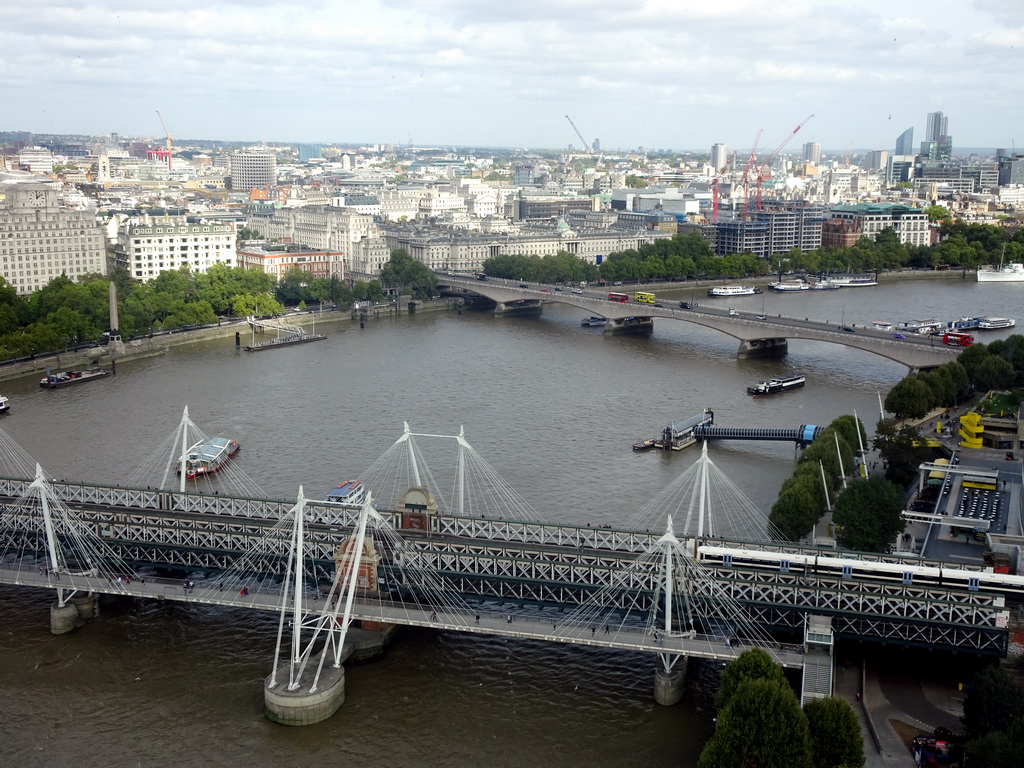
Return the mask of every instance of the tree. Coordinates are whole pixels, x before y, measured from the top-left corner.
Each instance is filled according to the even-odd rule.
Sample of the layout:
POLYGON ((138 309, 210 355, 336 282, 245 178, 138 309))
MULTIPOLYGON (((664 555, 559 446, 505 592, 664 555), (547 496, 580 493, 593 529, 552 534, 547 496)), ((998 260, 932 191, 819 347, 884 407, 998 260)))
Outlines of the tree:
POLYGON ((1012 364, 1003 358, 995 355, 989 355, 975 367, 972 379, 976 388, 980 390, 1003 389, 1013 386, 1016 376, 1016 372, 1012 364))
POLYGON ((781 667, 763 650, 759 648, 753 648, 744 652, 736 659, 728 664, 722 674, 719 691, 716 698, 716 708, 721 709, 727 706, 732 697, 743 683, 755 680, 765 680, 782 685, 786 685, 785 677, 781 667))
POLYGON ((899 426, 894 419, 883 419, 878 422, 872 446, 878 451, 886 467, 886 478, 899 485, 904 487, 916 477, 918 466, 930 458, 930 450, 915 427, 908 425, 899 426))
POLYGON ((811 768, 811 750, 808 723, 793 692, 786 683, 764 679, 754 679, 740 684, 724 709, 720 711, 715 732, 705 747, 698 761, 699 768, 747 768, 752 765, 761 768, 811 768))
POLYGON ((903 505, 903 493, 900 487, 881 477, 870 477, 853 481, 846 490, 841 493, 835 505, 833 520, 840 529, 838 540, 840 545, 854 550, 884 552, 888 550, 897 535, 905 530, 905 522, 901 516, 903 505))
POLYGON ((976 674, 971 683, 968 695, 964 703, 963 722, 968 733, 973 738, 978 738, 995 731, 1009 731, 1015 720, 1024 718, 1024 686, 1014 680, 1001 666, 988 666, 976 674))
POLYGON ((810 701, 804 705, 803 710, 808 722, 811 744, 812 762, 815 768, 861 768, 865 762, 865 758, 859 720, 852 707, 847 701, 835 698, 826 698, 810 701))
POLYGON ((924 416, 932 409, 934 402, 934 394, 926 382, 916 376, 909 376, 902 379, 890 390, 885 399, 885 409, 895 414, 899 418, 919 418, 924 416))
POLYGON ((646 180, 639 176, 632 174, 626 176, 625 181, 627 188, 640 189, 646 188, 647 184, 646 180))
POLYGON ((927 207, 924 211, 930 222, 935 222, 950 218, 950 213, 949 209, 943 206, 936 205, 927 207))

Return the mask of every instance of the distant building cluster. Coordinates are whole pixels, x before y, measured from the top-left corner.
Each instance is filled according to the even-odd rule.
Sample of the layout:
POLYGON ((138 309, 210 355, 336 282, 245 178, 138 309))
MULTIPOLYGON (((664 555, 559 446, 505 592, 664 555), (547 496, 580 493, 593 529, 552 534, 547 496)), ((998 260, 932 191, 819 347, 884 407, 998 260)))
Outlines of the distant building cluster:
POLYGON ((296 268, 318 277, 350 281, 378 276, 393 250, 402 249, 434 270, 475 271, 496 255, 546 256, 565 251, 597 265, 609 254, 696 231, 718 254, 749 253, 768 260, 775 254, 847 246, 888 228, 906 245, 927 245, 938 235, 923 209, 941 204, 963 218, 979 221, 1013 220, 1024 205, 1024 154, 1000 149, 991 157, 955 153, 947 115, 938 111, 927 114, 920 146, 914 146, 915 127, 902 131, 891 149, 828 151, 816 140, 770 155, 714 144, 706 154, 610 149, 597 142, 554 155, 521 151, 464 150, 384 144, 353 146, 305 143, 293 145, 163 144, 111 135, 96 137, 51 136, 0 132, 0 254, 3 278, 22 294, 30 294, 61 274, 72 279, 121 267, 143 283, 164 271, 185 268, 201 274, 217 263, 258 269, 277 278, 296 268))

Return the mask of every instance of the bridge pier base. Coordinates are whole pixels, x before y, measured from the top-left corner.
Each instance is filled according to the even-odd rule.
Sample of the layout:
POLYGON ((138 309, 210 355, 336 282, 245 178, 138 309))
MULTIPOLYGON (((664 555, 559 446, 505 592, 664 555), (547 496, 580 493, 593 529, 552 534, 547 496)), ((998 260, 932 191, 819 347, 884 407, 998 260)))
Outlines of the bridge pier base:
POLYGON ((70 632, 83 624, 84 620, 80 615, 77 607, 70 601, 62 605, 56 603, 50 606, 50 630, 53 635, 61 635, 70 632))
POLYGON ((517 300, 496 303, 494 314, 497 317, 520 316, 538 316, 542 314, 543 307, 540 300, 530 299, 521 299, 517 300))
POLYGON ((656 670, 654 689, 654 698, 657 703, 664 706, 672 706, 678 703, 682 698, 685 690, 688 661, 687 657, 682 657, 677 662, 673 669, 666 672, 662 667, 656 670))
POLYGON ((609 335, 638 334, 649 334, 653 332, 654 328, 653 317, 647 316, 642 317, 636 316, 623 318, 610 318, 608 322, 604 327, 603 333, 609 335))
POLYGON ((84 595, 80 595, 70 598, 69 603, 74 606, 78 613, 79 617, 84 620, 89 619, 93 619, 97 614, 97 594, 91 592, 84 595))
POLYGON ((769 357, 782 357, 788 353, 788 340, 784 338, 747 339, 740 343, 737 355, 739 359, 745 359, 769 357))
MULTIPOLYGON (((345 699, 345 666, 332 667, 329 661, 325 661, 316 692, 309 692, 310 681, 306 680, 294 691, 287 690, 288 664, 283 664, 277 671, 277 684, 271 688, 271 677, 266 678, 264 685, 265 716, 276 723, 291 726, 301 726, 314 724, 330 718, 342 705, 345 699)), ((305 677, 309 679, 316 669, 318 659, 310 657, 305 677)))

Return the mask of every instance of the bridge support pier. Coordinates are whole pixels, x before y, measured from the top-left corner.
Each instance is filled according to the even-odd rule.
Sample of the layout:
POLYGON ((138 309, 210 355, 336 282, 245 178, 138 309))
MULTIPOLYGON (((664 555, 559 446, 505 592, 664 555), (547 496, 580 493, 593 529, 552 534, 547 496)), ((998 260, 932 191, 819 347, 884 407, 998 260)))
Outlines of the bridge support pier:
POLYGON ((73 597, 68 602, 75 607, 79 615, 83 620, 96 618, 97 612, 97 593, 90 592, 86 594, 73 597))
POLYGON ((685 690, 688 661, 687 657, 680 657, 672 669, 667 671, 661 667, 656 670, 654 686, 654 698, 657 703, 664 706, 672 706, 678 703, 682 698, 685 690))
POLYGON ((654 328, 653 317, 648 316, 642 317, 633 316, 635 317, 617 318, 610 318, 608 322, 604 327, 603 333, 609 335, 636 334, 649 334, 653 332, 654 328))
POLYGON ((540 300, 530 299, 520 299, 516 300, 501 302, 497 302, 495 307, 494 314, 497 317, 520 316, 538 316, 542 314, 543 307, 540 300))
POLYGON ((53 635, 61 635, 70 632, 83 624, 84 620, 80 615, 77 607, 70 601, 63 604, 57 603, 51 605, 50 612, 50 630, 53 635))
MULTIPOLYGON (((328 658, 324 663, 316 692, 309 692, 309 679, 293 691, 288 690, 287 682, 290 666, 286 663, 277 668, 277 686, 271 687, 272 676, 267 677, 264 684, 265 717, 276 723, 291 726, 301 726, 314 724, 330 718, 342 705, 345 699, 345 666, 334 668, 328 658)), ((308 661, 306 678, 310 678, 316 669, 318 659, 314 657, 308 661)))
POLYGON ((740 343, 737 355, 739 359, 745 359, 769 357, 782 357, 788 353, 788 340, 784 338, 747 339, 740 343))

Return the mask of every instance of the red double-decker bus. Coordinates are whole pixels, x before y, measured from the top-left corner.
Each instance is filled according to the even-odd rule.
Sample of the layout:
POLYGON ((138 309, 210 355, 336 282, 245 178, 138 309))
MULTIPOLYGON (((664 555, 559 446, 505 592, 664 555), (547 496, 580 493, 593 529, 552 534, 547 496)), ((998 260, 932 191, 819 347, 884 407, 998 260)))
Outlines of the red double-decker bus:
POLYGON ((971 346, 974 341, 973 335, 960 332, 948 332, 943 335, 943 343, 946 345, 964 347, 971 346))
POLYGON ((610 292, 608 295, 608 300, 615 302, 624 303, 628 303, 629 299, 628 294, 615 292, 610 292))

